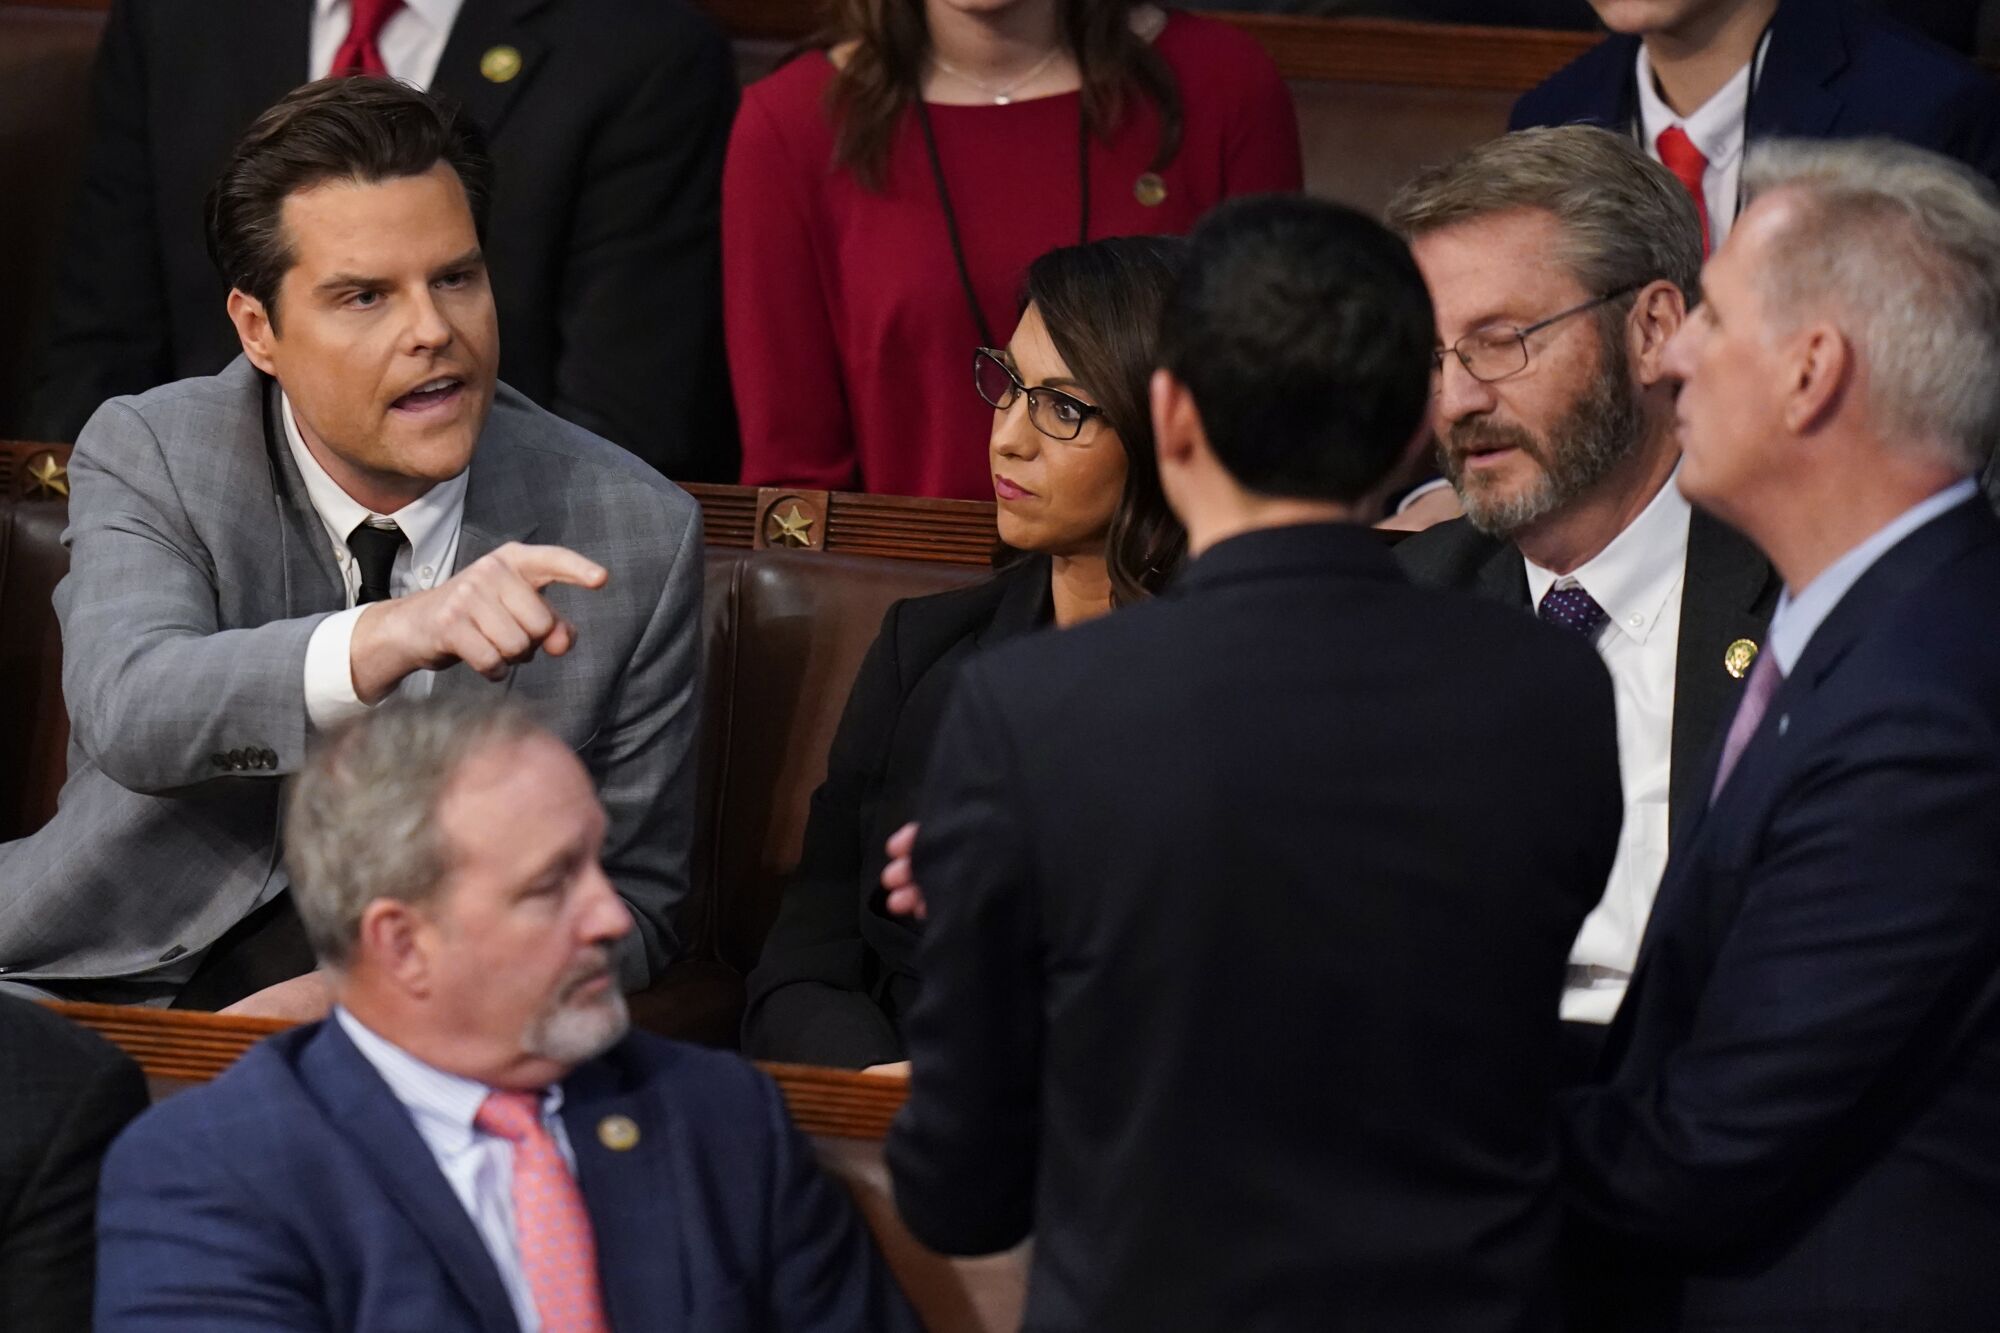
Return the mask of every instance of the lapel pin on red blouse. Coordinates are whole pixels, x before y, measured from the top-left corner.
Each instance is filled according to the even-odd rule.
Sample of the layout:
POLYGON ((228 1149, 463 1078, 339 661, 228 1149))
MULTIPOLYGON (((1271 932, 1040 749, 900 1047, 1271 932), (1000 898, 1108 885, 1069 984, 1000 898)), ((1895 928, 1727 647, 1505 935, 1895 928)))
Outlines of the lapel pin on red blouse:
POLYGON ((1159 174, 1149 171, 1139 176, 1135 182, 1133 192, 1138 202, 1147 207, 1158 207, 1168 196, 1167 186, 1159 174))

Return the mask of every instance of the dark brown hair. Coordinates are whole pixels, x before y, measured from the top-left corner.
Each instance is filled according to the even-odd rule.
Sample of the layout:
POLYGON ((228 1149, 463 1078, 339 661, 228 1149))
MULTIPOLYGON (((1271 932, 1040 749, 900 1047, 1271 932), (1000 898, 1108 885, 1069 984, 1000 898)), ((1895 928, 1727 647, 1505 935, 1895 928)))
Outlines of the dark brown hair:
POLYGON ((425 174, 442 161, 453 169, 464 188, 477 231, 483 241, 491 171, 482 133, 456 105, 393 80, 365 76, 321 79, 294 90, 258 117, 240 139, 207 196, 205 211, 208 249, 212 260, 227 283, 259 301, 276 329, 276 300, 281 281, 296 260, 281 224, 283 203, 290 195, 333 179, 370 183, 425 174))
MULTIPOLYGON (((878 185, 898 119, 919 95, 930 40, 922 0, 835 0, 835 20, 818 41, 826 46, 854 40, 856 47, 827 89, 828 106, 837 131, 835 161, 872 188, 878 185)), ((1126 98, 1136 91, 1156 104, 1162 130, 1151 167, 1158 171, 1172 161, 1181 144, 1182 114, 1178 88, 1171 70, 1150 42, 1133 29, 1133 16, 1145 0, 1057 0, 1064 44, 1081 71, 1084 116, 1091 134, 1108 139, 1124 110, 1126 98)))
POLYGON ((1156 365, 1162 312, 1184 264, 1186 243, 1176 237, 1109 238, 1049 252, 1030 265, 1022 303, 1035 305, 1056 349, 1074 377, 1103 409, 1105 423, 1117 432, 1127 459, 1126 481, 1107 536, 1106 555, 1114 605, 1126 605, 1158 592, 1186 553, 1186 533, 1167 504, 1160 485, 1149 403, 1149 380, 1156 365))

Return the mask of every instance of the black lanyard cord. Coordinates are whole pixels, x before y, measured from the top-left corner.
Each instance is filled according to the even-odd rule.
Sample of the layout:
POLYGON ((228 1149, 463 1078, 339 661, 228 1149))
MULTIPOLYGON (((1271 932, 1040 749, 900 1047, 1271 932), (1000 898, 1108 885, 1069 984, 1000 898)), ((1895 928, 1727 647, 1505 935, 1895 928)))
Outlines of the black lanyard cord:
MULTIPOLYGON (((970 273, 959 227, 945 177, 931 119, 925 102, 919 94, 915 104, 961 287, 981 346, 997 346, 983 313, 970 273)), ((1089 133, 1087 116, 1079 92, 1078 135, 1078 183, 1080 203, 1077 244, 1088 242, 1091 210, 1091 180, 1089 168, 1089 133)))

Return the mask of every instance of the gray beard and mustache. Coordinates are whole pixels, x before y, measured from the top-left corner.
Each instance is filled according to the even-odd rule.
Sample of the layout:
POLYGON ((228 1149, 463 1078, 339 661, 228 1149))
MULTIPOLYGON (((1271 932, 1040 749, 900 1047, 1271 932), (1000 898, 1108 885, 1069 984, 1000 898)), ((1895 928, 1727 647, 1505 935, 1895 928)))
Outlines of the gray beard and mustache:
POLYGON ((1600 368, 1590 387, 1541 439, 1518 426, 1470 417, 1445 432, 1438 443, 1439 465, 1458 496, 1467 519, 1480 533, 1507 540, 1590 490, 1635 453, 1645 429, 1637 394, 1628 380, 1621 348, 1605 347, 1600 354, 1600 368), (1516 448, 1539 464, 1540 474, 1524 488, 1507 496, 1488 493, 1494 479, 1465 470, 1465 459, 1472 450, 1499 447, 1516 448))
POLYGON ((565 974, 550 1003, 534 1018, 523 1038, 523 1050, 566 1067, 580 1065, 609 1049, 623 1036, 629 1024, 627 1005, 613 972, 613 984, 602 998, 579 1002, 573 995, 580 986, 613 969, 608 954, 582 961, 565 974))

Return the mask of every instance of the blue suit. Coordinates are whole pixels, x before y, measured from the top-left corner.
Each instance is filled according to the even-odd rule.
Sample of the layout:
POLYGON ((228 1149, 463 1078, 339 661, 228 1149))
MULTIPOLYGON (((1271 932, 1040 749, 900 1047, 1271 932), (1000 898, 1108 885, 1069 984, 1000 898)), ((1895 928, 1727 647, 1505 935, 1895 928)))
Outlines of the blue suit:
POLYGON ((1609 1083, 1564 1094, 1564 1170, 1579 1236, 1579 1266, 1606 1289, 1585 1294, 1579 1329, 1894 1330, 1987 1333, 2000 1325, 2000 600, 2000 521, 1976 498, 1916 529, 1863 574, 1813 634, 1713 807, 1678 830, 1629 992, 1608 1040, 1609 1083))
MULTIPOLYGON (((214 1083, 168 1099, 140 1118, 115 1144, 103 1172, 96 1327, 102 1331, 381 1330, 514 1332, 518 1325, 494 1263, 405 1109, 337 1025, 329 1021, 267 1039, 214 1083)), ((564 1081, 562 1115, 595 1234, 607 1315, 615 1330, 743 1330, 916 1330, 917 1326, 844 1193, 823 1175, 768 1078, 736 1057, 635 1034, 564 1081), (600 1141, 599 1124, 616 1113, 640 1127, 637 1146, 616 1152, 600 1141)))
MULTIPOLYGON (((2000 84, 1971 62, 1852 0, 1782 0, 1773 20, 1770 45, 1749 103, 1745 134, 1750 141, 1772 137, 1845 138, 1884 135, 1944 153, 2000 181, 2000 84)), ((1639 37, 1615 34, 1522 96, 1513 108, 1509 129, 1589 122, 1626 134, 1639 114, 1635 78, 1639 37)))

